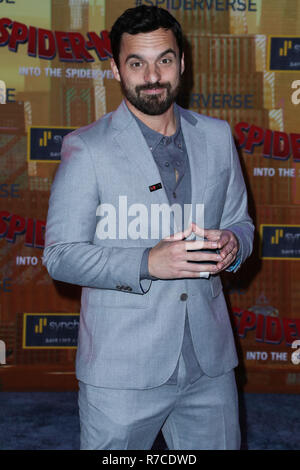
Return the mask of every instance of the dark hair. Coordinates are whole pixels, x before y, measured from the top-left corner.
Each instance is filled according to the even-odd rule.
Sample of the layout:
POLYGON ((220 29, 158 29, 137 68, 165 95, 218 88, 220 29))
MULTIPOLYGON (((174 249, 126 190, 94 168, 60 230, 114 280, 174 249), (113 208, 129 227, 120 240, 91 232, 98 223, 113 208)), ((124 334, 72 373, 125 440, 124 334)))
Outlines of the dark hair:
POLYGON ((183 51, 183 39, 181 26, 177 21, 167 10, 154 6, 141 5, 137 7, 128 9, 117 19, 113 25, 110 33, 110 37, 112 53, 115 63, 119 68, 119 58, 122 36, 124 33, 133 34, 151 32, 161 28, 173 31, 179 49, 180 59, 183 51))

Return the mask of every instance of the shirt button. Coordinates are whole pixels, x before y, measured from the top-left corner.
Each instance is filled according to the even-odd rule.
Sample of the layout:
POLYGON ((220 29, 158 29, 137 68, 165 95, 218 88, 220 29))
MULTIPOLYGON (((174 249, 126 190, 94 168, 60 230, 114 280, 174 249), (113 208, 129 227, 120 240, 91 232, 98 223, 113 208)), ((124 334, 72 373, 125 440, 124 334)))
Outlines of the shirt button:
POLYGON ((182 146, 179 142, 178 147, 180 150, 182 147, 182 146))
POLYGON ((181 302, 182 301, 186 301, 188 297, 189 296, 185 293, 182 293, 180 297, 181 302))
POLYGON ((176 198, 177 197, 176 192, 173 192, 173 197, 176 198))
POLYGON ((169 167, 169 162, 167 160, 165 163, 165 167, 169 167))
POLYGON ((180 161, 176 161, 176 165, 179 166, 181 165, 181 162, 180 161))

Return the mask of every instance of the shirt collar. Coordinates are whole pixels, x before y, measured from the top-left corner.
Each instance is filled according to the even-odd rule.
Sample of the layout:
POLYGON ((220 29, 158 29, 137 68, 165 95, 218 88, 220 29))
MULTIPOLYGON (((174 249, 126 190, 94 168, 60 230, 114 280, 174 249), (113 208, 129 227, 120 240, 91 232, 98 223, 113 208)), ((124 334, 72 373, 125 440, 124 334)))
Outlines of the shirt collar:
POLYGON ((181 131, 180 114, 179 109, 175 103, 174 110, 176 122, 176 129, 175 133, 171 136, 166 136, 152 129, 145 124, 133 113, 129 110, 137 122, 146 141, 151 151, 153 152, 159 143, 166 141, 163 139, 168 139, 169 141, 173 141, 180 148, 182 148, 182 138, 181 131))

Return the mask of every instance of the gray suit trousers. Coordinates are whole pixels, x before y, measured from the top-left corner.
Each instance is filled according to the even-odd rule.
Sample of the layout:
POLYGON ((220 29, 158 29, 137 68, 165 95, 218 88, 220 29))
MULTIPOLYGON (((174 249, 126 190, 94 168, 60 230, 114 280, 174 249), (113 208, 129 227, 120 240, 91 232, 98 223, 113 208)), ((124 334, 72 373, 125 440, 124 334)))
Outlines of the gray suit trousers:
POLYGON ((181 353, 179 361, 177 384, 167 383, 154 388, 142 390, 126 389, 127 390, 98 387, 79 382, 79 404, 81 435, 81 450, 150 450, 158 433, 161 429, 169 450, 240 450, 240 432, 238 414, 238 402, 234 371, 232 370, 218 377, 209 377, 202 372, 201 377, 191 383, 187 369, 181 353))

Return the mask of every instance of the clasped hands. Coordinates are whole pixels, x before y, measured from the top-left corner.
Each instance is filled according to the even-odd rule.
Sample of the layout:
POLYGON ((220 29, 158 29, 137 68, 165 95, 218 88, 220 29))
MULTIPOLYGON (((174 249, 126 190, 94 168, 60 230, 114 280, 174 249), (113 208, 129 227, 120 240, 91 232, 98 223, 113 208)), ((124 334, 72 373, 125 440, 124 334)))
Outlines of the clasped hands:
POLYGON ((189 227, 184 231, 176 233, 169 237, 164 238, 150 250, 148 261, 148 270, 151 276, 161 279, 190 278, 199 278, 202 272, 208 272, 211 274, 217 274, 226 269, 235 261, 237 253, 239 249, 239 243, 234 233, 229 230, 205 229, 198 227, 195 223, 191 223, 189 227), (186 240, 193 232, 204 240, 186 240), (194 251, 196 250, 219 250, 217 252, 194 251), (196 262, 203 262, 199 264, 196 262))

